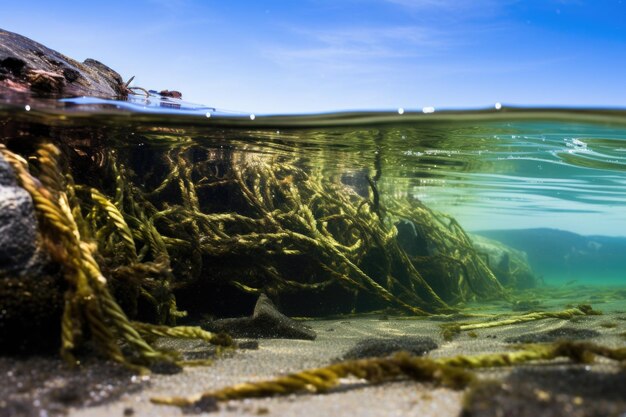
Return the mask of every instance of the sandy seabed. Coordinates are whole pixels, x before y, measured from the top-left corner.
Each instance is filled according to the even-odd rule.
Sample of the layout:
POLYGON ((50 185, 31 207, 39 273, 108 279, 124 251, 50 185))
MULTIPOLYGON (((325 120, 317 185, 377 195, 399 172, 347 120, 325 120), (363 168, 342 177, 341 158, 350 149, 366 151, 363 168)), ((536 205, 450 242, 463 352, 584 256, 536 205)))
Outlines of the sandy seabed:
MULTIPOLYGON (((440 334, 441 319, 412 319, 377 316, 306 321, 318 334, 315 341, 275 339, 259 339, 259 349, 238 351, 219 357, 211 367, 188 367, 178 374, 140 377, 122 370, 107 377, 107 364, 88 365, 91 370, 83 371, 83 379, 71 380, 72 371, 63 370, 59 360, 54 358, 32 358, 24 360, 0 357, 0 393, 5 402, 0 409, 0 417, 68 415, 72 417, 95 416, 183 416, 183 411, 177 407, 152 404, 149 399, 155 396, 185 396, 242 382, 262 380, 308 368, 324 366, 341 357, 360 340, 409 336, 430 336, 440 345, 428 355, 432 357, 510 351, 513 344, 505 342, 505 338, 563 328, 592 329, 600 333, 591 341, 610 347, 623 347, 626 328, 626 300, 616 299, 593 305, 605 315, 584 317, 573 321, 550 319, 477 331, 474 338, 465 331, 452 341, 444 341, 440 334), (42 402, 49 401, 51 389, 58 401, 69 406, 57 408, 42 406, 42 402), (6 400, 19 398, 22 403, 15 406, 6 400), (90 378, 98 383, 85 388, 90 378), (91 401, 85 401, 80 395, 90 396, 91 401), (81 407, 71 407, 74 399, 81 407)), ((224 402, 211 416, 271 415, 276 416, 412 416, 428 417, 504 415, 494 409, 493 413, 462 410, 467 389, 459 391, 406 380, 371 386, 357 379, 345 379, 339 387, 322 395, 302 394, 260 399, 224 402)), ((604 414, 589 413, 589 400, 584 393, 566 392, 552 395, 541 387, 529 387, 530 394, 537 395, 537 402, 548 401, 545 406, 559 406, 563 413, 547 412, 543 415, 591 416, 604 414), (587 403, 587 411, 576 412, 559 405, 558 401, 571 401, 578 405, 587 403)), ((619 366, 603 359, 590 366, 572 365, 564 361, 557 361, 546 366, 524 365, 523 370, 544 369, 612 375, 619 371, 619 366)), ((201 352, 207 348, 197 341, 161 340, 162 345, 188 352, 201 352)), ((510 376, 511 368, 479 371, 480 378, 501 380, 510 376)), ((490 306, 484 304, 479 307, 488 312, 498 311, 503 305, 494 304, 490 306)), ((611 409, 626 412, 626 406, 618 398, 611 409)), ((564 300, 555 300, 552 308, 565 305, 564 300)), ((611 396, 597 400, 612 404, 611 396)), ((494 408, 499 406, 494 396, 494 408)))

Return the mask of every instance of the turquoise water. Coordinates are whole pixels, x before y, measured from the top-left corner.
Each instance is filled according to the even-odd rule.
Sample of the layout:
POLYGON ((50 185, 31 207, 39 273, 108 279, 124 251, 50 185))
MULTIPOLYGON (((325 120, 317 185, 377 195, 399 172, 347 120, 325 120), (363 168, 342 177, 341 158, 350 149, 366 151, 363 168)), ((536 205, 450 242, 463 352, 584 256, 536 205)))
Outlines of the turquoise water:
POLYGON ((512 109, 442 112, 428 114, 405 112, 344 113, 296 116, 266 116, 223 112, 207 107, 146 101, 137 97, 134 103, 82 99, 63 102, 38 102, 2 108, 2 141, 16 144, 16 138, 43 135, 68 142, 74 148, 111 149, 126 155, 136 166, 128 169, 148 170, 151 163, 158 161, 171 149, 195 150, 213 162, 223 158, 231 163, 272 163, 277 160, 291 160, 305 171, 318 171, 326 178, 370 198, 370 180, 375 183, 383 205, 386 198, 415 200, 455 218, 467 232, 483 234, 525 252, 534 271, 547 283, 561 283, 574 280, 585 283, 626 283, 626 112, 577 109, 512 109))

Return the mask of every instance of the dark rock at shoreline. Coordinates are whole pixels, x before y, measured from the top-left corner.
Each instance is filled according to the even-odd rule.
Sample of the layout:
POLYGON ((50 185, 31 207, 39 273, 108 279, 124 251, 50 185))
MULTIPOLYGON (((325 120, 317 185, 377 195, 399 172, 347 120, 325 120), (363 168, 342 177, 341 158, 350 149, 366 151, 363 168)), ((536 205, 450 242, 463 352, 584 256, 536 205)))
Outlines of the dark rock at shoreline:
POLYGON ((225 332, 234 337, 302 339, 307 340, 315 340, 316 334, 313 330, 302 324, 280 313, 271 301, 265 294, 261 294, 255 306, 252 317, 220 319, 203 323, 200 327, 213 332, 225 332))
POLYGON ((18 93, 28 93, 38 97, 64 97, 87 96, 107 98, 115 98, 126 97, 127 90, 120 75, 105 65, 93 59, 88 59, 81 63, 77 61, 21 35, 0 29, 0 88, 5 88, 18 93))
POLYGON ((182 93, 178 91, 163 90, 158 93, 158 94, 163 97, 167 97, 179 99, 182 99, 182 93))

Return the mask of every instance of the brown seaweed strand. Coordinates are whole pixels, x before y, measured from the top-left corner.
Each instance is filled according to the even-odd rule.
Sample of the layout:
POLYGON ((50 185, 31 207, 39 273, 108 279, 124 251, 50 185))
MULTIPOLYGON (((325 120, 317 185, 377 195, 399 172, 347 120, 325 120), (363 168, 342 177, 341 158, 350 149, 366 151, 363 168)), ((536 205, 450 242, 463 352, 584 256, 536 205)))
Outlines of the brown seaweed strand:
POLYGON ((148 336, 167 337, 178 338, 203 340, 212 344, 223 346, 233 346, 233 341, 228 335, 211 333, 196 326, 172 326, 174 327, 137 322, 132 322, 132 325, 141 335, 148 336))
POLYGON ((452 386, 465 385, 473 379, 472 375, 462 370, 445 365, 436 363, 431 360, 411 355, 405 352, 401 352, 391 357, 345 361, 325 367, 311 369, 283 376, 270 380, 238 384, 225 388, 188 397, 154 397, 150 401, 160 404, 182 406, 190 406, 208 397, 222 401, 224 400, 283 395, 300 392, 322 393, 338 385, 341 378, 351 376, 367 380, 372 383, 378 383, 404 377, 409 377, 416 380, 435 381, 452 386), (449 377, 454 374, 454 378, 449 377))
POLYGON ((355 360, 340 362, 326 367, 310 369, 269 380, 244 383, 187 397, 151 397, 153 403, 186 407, 194 405, 206 398, 213 398, 219 401, 290 394, 301 392, 321 393, 338 385, 340 379, 350 376, 364 379, 371 383, 379 383, 403 377, 408 377, 415 380, 439 383, 454 388, 463 388, 476 378, 468 369, 507 367, 537 361, 546 361, 562 357, 567 358, 576 363, 591 363, 596 355, 619 361, 626 361, 626 348, 610 348, 590 343, 570 342, 559 342, 545 345, 527 345, 517 352, 511 352, 475 355, 460 355, 455 357, 434 359, 414 356, 404 352, 400 352, 390 357, 355 360))
POLYGON ((92 199, 105 211, 107 216, 112 222, 116 228, 129 254, 131 262, 135 262, 137 259, 137 252, 133 235, 120 210, 105 196, 95 188, 91 188, 89 189, 92 199))
POLYGON ((592 315, 597 315, 602 314, 595 310, 589 305, 582 304, 577 307, 560 311, 534 312, 504 318, 500 320, 475 322, 462 324, 456 323, 445 324, 441 326, 443 335, 446 340, 450 339, 455 335, 463 331, 505 326, 552 318, 567 320, 577 316, 592 315))

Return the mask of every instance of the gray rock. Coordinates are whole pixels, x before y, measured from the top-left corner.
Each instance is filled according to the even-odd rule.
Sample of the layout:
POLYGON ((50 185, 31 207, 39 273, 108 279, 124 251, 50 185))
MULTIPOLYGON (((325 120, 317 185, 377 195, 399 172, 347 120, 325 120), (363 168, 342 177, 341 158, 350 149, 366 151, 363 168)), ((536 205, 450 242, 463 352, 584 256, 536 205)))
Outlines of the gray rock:
POLYGON ((23 36, 0 29, 0 86, 15 92, 29 93, 35 96, 44 97, 70 97, 87 95, 96 97, 111 98, 126 97, 127 91, 120 75, 105 65, 97 61, 89 59, 81 63, 23 36))
POLYGON ((355 346, 348 350, 340 359, 345 360, 370 358, 375 357, 386 357, 400 351, 405 351, 417 356, 422 356, 429 352, 438 348, 438 344, 431 338, 427 336, 403 336, 392 338, 373 338, 363 339, 357 342, 355 346))
POLYGON ((532 288, 538 286, 538 279, 533 272, 526 253, 508 246, 498 241, 474 234, 470 235, 474 249, 483 259, 502 285, 509 288, 522 289, 532 288))
POLYGON ((17 181, 13 170, 8 162, 0 155, 0 186, 17 186, 17 181))
POLYGON ((59 273, 58 268, 50 268, 50 260, 45 251, 41 248, 32 199, 27 191, 19 186, 12 168, 0 154, 0 350, 0 354, 12 354, 39 353, 57 351, 60 341, 60 326, 63 307, 63 278, 59 273))
POLYGON ((583 329, 566 327, 559 328, 547 331, 532 333, 527 333, 512 337, 505 338, 505 342, 510 343, 549 343, 561 340, 579 340, 590 339, 601 335, 598 331, 591 329, 583 329))
POLYGON ((403 219, 396 223, 395 225, 398 232, 397 237, 398 244, 405 252, 411 256, 432 256, 436 251, 428 241, 427 236, 422 230, 421 226, 417 225, 410 221, 403 219))
POLYGON ((585 367, 522 367, 514 370, 501 381, 489 379, 473 384, 466 392, 460 417, 496 417, 505 416, 528 417, 622 417, 626 408, 626 397, 623 390, 626 385, 626 372, 604 372, 594 367, 590 370, 585 367))
POLYGON ((254 312, 251 317, 221 319, 203 323, 200 327, 213 332, 225 332, 234 337, 267 338, 302 339, 307 340, 314 340, 316 337, 316 333, 308 327, 280 313, 272 302, 265 294, 261 294, 255 306, 254 312))
POLYGON ((0 155, 0 277, 7 276, 14 277, 37 274, 42 268, 44 259, 38 248, 37 226, 32 199, 26 190, 18 186, 13 171, 7 162, 0 155))

